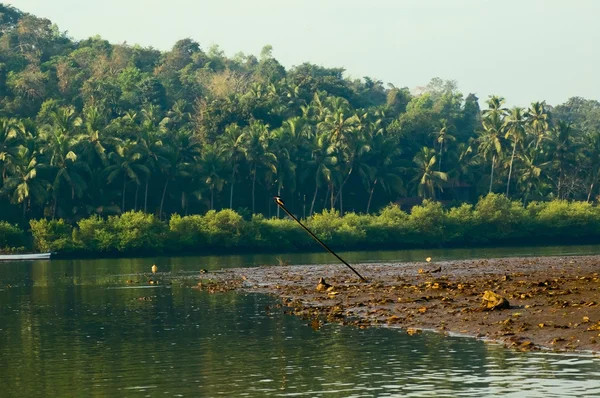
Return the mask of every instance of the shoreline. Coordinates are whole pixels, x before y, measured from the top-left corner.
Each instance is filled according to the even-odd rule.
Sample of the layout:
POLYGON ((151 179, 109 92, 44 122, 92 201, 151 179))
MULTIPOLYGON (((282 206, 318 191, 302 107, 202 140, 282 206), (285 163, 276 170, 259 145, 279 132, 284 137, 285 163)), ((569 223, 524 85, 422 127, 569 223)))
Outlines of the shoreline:
POLYGON ((362 328, 386 325, 401 329, 410 335, 427 331, 478 338, 503 344, 507 347, 522 350, 578 351, 593 353, 600 351, 600 255, 587 256, 524 257, 430 262, 358 264, 353 265, 370 283, 364 283, 342 264, 277 266, 228 269, 221 273, 210 272, 200 275, 201 282, 194 287, 214 293, 231 290, 274 295, 279 298, 286 312, 307 319, 315 330, 328 321, 362 328), (508 300, 508 309, 482 310, 482 297, 486 291, 491 291, 508 300), (332 287, 317 290, 320 277, 332 287))

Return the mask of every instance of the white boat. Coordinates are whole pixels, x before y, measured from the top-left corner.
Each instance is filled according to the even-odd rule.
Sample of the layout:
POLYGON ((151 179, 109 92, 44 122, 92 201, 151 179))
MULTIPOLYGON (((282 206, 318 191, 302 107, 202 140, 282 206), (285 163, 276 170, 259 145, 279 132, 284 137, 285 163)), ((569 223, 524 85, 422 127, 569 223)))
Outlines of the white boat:
POLYGON ((0 254, 0 261, 4 261, 27 260, 31 260, 50 259, 52 253, 50 251, 46 253, 38 253, 16 254, 6 254, 4 255, 0 254))

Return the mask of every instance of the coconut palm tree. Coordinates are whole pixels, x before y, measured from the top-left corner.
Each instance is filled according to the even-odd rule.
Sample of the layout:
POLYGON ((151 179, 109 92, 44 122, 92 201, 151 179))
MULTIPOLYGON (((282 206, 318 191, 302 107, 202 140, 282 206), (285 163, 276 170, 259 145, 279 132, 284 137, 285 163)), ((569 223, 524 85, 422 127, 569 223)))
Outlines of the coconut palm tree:
POLYGON ((566 169, 572 162, 579 146, 574 140, 575 131, 572 125, 561 120, 556 125, 552 130, 552 139, 550 142, 550 146, 553 152, 558 168, 559 174, 557 184, 557 197, 560 199, 564 199, 565 195, 564 188, 566 169))
POLYGON ((525 138, 526 134, 525 128, 526 122, 523 111, 523 108, 515 107, 511 109, 511 110, 509 115, 505 118, 504 128, 506 132, 505 138, 512 140, 512 152, 510 162, 506 194, 508 197, 510 190, 510 185, 513 167, 517 146, 522 143, 525 138))
POLYGON ((516 180, 524 193, 524 204, 525 206, 532 191, 536 191, 541 194, 542 183, 541 178, 543 170, 548 166, 550 162, 540 162, 537 160, 538 154, 535 148, 530 148, 530 150, 521 154, 519 157, 521 164, 519 172, 519 178, 516 180))
POLYGON ((550 120, 550 116, 547 110, 544 102, 533 102, 528 110, 526 111, 525 116, 527 120, 527 125, 529 133, 533 136, 533 141, 535 144, 536 151, 539 147, 539 146, 547 137, 549 132, 550 120))
POLYGON ((507 113, 508 109, 503 107, 505 100, 504 98, 499 96, 494 95, 489 97, 489 98, 486 102, 488 105, 488 109, 482 111, 483 116, 490 116, 495 114, 501 118, 507 113))
MULTIPOLYGON (((290 139, 293 137, 288 129, 282 127, 271 132, 270 147, 269 151, 275 154, 277 160, 275 165, 276 167, 276 174, 275 179, 277 186, 277 195, 281 197, 281 192, 283 188, 290 192, 294 192, 296 187, 296 165, 291 161, 290 154, 290 139)), ((277 206, 277 218, 279 218, 280 212, 279 206, 277 206)))
POLYGON ((121 197, 121 212, 125 212, 127 182, 134 182, 138 187, 140 184, 140 175, 149 175, 150 171, 142 162, 142 154, 137 150, 137 146, 131 141, 126 141, 117 146, 115 152, 109 153, 108 158, 109 165, 104 171, 106 179, 109 184, 113 183, 117 179, 121 178, 123 182, 121 197))
POLYGON ((331 143, 329 134, 321 133, 312 137, 309 143, 311 154, 311 159, 307 162, 307 166, 303 175, 305 178, 310 175, 315 179, 315 189, 309 213, 309 216, 313 214, 317 193, 320 186, 324 183, 330 184, 332 179, 332 169, 337 163, 337 157, 335 151, 336 150, 335 145, 331 143))
POLYGON ((244 143, 244 149, 245 157, 250 167, 250 172, 252 176, 252 212, 255 213, 255 189, 257 174, 260 169, 270 170, 271 172, 276 173, 276 156, 268 150, 269 146, 268 143, 269 135, 268 126, 258 121, 253 121, 244 131, 242 140, 244 143))
POLYGON ((447 173, 435 171, 436 156, 435 149, 424 147, 414 156, 413 161, 416 166, 412 168, 416 175, 410 183, 417 183, 417 192, 420 197, 435 199, 435 189, 442 189, 442 183, 448 180, 448 176, 447 173))
POLYGON ((15 158, 19 152, 22 142, 22 138, 17 123, 16 119, 0 118, 0 164, 2 167, 0 175, 0 184, 7 176, 8 169, 13 162, 14 162, 15 158))
POLYGON ((365 157, 367 158, 359 165, 359 173, 369 193, 369 198, 367 203, 366 212, 368 214, 370 210, 373 195, 377 186, 381 186, 384 191, 400 193, 404 191, 404 186, 402 178, 400 176, 401 169, 397 166, 398 162, 398 157, 401 153, 396 138, 384 132, 373 135, 370 145, 371 149, 365 157))
POLYGON ((21 204, 23 218, 25 219, 27 209, 31 207, 32 202, 42 205, 44 204, 48 195, 48 191, 50 187, 50 183, 44 179, 39 177, 38 172, 43 166, 38 163, 36 156, 31 153, 28 148, 21 146, 12 161, 10 173, 4 181, 4 185, 0 188, 0 196, 7 196, 13 204, 21 204))
POLYGON ((52 184, 53 206, 52 214, 54 219, 57 212, 60 194, 63 186, 67 186, 71 192, 71 199, 80 198, 83 194, 87 187, 87 181, 91 174, 91 170, 88 164, 76 154, 75 149, 78 143, 78 138, 69 133, 70 128, 68 122, 70 110, 66 111, 61 111, 62 107, 57 114, 58 114, 62 121, 50 126, 46 125, 40 134, 40 139, 43 144, 40 154, 44 156, 47 165, 54 171, 54 175, 52 184))
POLYGON ((446 150, 450 142, 454 142, 456 140, 454 136, 450 135, 449 132, 450 127, 445 119, 441 121, 441 126, 439 130, 432 133, 435 138, 435 142, 439 147, 439 171, 441 171, 444 151, 446 150))
POLYGON ((215 144, 204 144, 200 152, 199 163, 199 171, 201 179, 206 186, 208 186, 210 193, 210 210, 214 210, 214 196, 215 190, 218 194, 223 188, 225 180, 222 176, 225 170, 225 163, 220 150, 215 144))
POLYGON ((497 159, 502 153, 502 139, 504 132, 503 122, 500 113, 494 112, 485 117, 482 122, 483 131, 480 134, 478 138, 479 145, 478 150, 483 157, 491 160, 491 167, 489 193, 491 193, 494 179, 494 171, 497 159))
POLYGON ((231 124, 225 128, 224 134, 218 137, 218 142, 222 158, 230 164, 231 170, 231 177, 229 182, 230 188, 230 193, 229 208, 233 210, 233 199, 234 187, 236 179, 236 174, 241 163, 245 159, 245 155, 242 136, 243 132, 241 128, 236 124, 231 124))

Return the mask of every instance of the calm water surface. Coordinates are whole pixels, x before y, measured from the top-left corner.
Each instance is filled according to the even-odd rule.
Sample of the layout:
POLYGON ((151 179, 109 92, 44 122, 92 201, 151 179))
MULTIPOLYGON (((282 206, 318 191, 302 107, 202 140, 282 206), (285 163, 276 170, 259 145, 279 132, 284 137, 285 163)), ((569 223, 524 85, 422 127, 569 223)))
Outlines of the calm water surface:
MULTIPOLYGON (((155 262, 161 271, 184 273, 206 269, 273 264, 280 258, 298 264, 333 262, 327 255, 302 255, 194 257, 179 258, 41 261, 0 263, 0 397, 42 397, 303 396, 346 397, 395 396, 410 397, 600 397, 600 360, 590 355, 539 353, 517 353, 472 339, 426 334, 411 337, 395 329, 358 329, 328 325, 316 331, 304 322, 273 307, 277 300, 261 295, 232 293, 212 295, 177 285, 129 286, 124 282, 135 274, 147 272, 155 262)), ((386 261, 420 261, 427 256, 442 259, 528 255, 600 254, 600 246, 571 247, 348 253, 342 256, 353 262, 386 261)))

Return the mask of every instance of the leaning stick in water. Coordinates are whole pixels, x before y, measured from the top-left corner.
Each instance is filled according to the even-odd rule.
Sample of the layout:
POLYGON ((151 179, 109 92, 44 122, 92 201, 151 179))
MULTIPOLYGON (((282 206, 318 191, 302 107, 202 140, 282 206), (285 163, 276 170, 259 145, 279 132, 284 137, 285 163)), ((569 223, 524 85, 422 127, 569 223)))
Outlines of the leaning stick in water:
POLYGON ((280 196, 275 196, 274 199, 276 203, 289 217, 295 221, 316 241, 324 248, 354 272, 364 283, 368 281, 362 276, 351 266, 344 260, 339 256, 332 250, 323 242, 311 231, 296 218, 285 206, 283 201, 280 196))

